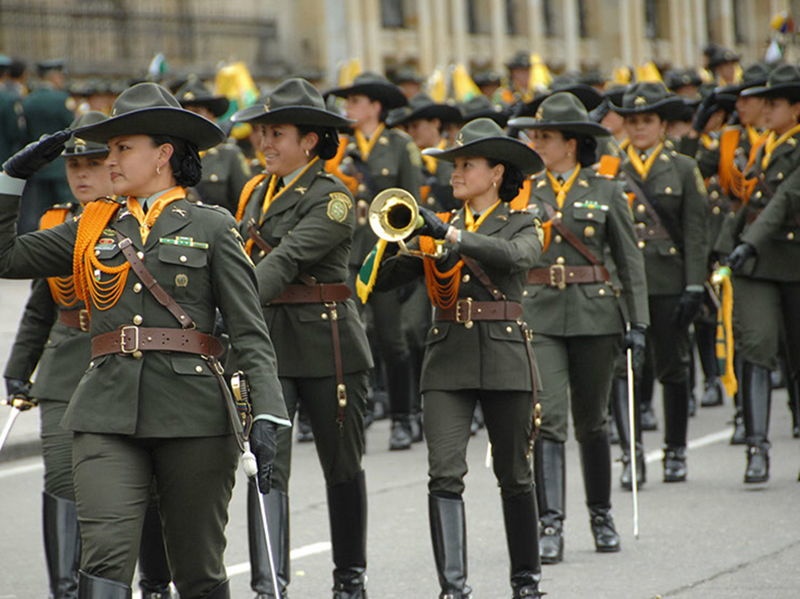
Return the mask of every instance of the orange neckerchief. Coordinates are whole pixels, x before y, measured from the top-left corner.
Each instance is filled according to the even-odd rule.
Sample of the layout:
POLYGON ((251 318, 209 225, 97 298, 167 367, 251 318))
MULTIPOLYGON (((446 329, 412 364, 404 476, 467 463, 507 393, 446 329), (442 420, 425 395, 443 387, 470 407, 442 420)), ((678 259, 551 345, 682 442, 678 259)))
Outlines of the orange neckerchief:
POLYGON ((361 156, 364 161, 367 161, 370 154, 384 130, 385 128, 385 124, 381 122, 368 140, 360 130, 356 129, 354 133, 354 137, 361 156))
POLYGON ((800 123, 778 137, 774 131, 770 131, 764 144, 764 153, 761 162, 762 171, 767 169, 774 150, 798 133, 800 133, 800 123))
POLYGON ((137 198, 130 196, 127 199, 127 207, 130 213, 135 217, 139 224, 140 235, 143 243, 146 242, 151 228, 166 206, 177 200, 184 199, 187 194, 187 190, 183 187, 177 186, 168 190, 158 197, 145 215, 144 211, 137 198))
POLYGON ((567 195, 577 178, 580 172, 580 165, 577 164, 571 176, 565 181, 561 183, 554 177, 549 169, 546 172, 552 188, 556 195, 556 201, 558 209, 561 210, 565 202, 567 195))
MULTIPOLYGON (((62 307, 71 307, 76 305, 79 301, 75 292, 74 277, 71 275, 64 277, 48 277, 47 281, 54 303, 62 307)), ((55 207, 46 211, 42 216, 40 220, 40 230, 48 229, 64 223, 70 215, 72 211, 67 207, 55 207)))
POLYGON ((267 176, 265 173, 260 173, 251 178, 244 186, 240 195, 235 216, 236 222, 241 222, 247 205, 254 190, 267 176))
POLYGON ((743 169, 739 170, 735 163, 735 153, 740 144, 741 136, 741 130, 737 128, 730 128, 723 131, 720 138, 719 153, 719 162, 718 173, 720 186, 724 193, 732 195, 747 204, 758 180, 754 177, 748 179, 745 173, 749 173, 755 161, 759 150, 768 137, 768 131, 760 133, 753 126, 747 126, 745 130, 751 145, 747 163, 743 169))
MULTIPOLYGON (((457 302, 461 279, 461 272, 463 265, 463 260, 458 260, 454 266, 443 273, 439 270, 435 259, 431 257, 435 252, 435 239, 423 235, 420 239, 420 248, 426 255, 423 261, 427 293, 432 304, 443 309, 451 308, 457 302)), ((497 200, 492 206, 485 211, 479 218, 475 219, 470 206, 465 204, 464 212, 465 231, 476 232, 489 215, 500 205, 501 201, 497 200)), ((450 219, 451 213, 439 213, 440 218, 446 222, 450 219)))
POLYGON ((657 145, 645 162, 643 162, 639 156, 638 151, 634 149, 633 145, 628 145, 626 152, 631 164, 642 180, 646 179, 650 170, 658 157, 663 148, 663 142, 657 145))

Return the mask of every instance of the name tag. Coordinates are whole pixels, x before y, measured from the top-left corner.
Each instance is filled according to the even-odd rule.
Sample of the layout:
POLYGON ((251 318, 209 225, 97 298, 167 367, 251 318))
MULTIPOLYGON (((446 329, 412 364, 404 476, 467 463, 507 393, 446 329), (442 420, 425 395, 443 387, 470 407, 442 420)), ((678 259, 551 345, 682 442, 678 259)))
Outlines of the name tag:
POLYGON ((191 237, 177 236, 173 238, 160 238, 159 242, 163 244, 185 247, 189 247, 203 249, 208 249, 208 243, 196 241, 191 237))

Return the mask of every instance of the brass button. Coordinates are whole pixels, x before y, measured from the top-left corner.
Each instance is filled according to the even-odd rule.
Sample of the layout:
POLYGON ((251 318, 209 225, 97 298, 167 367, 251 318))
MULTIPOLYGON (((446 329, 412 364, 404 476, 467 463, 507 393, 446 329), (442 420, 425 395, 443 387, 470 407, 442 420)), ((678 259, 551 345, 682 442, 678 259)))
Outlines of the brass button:
POLYGON ((678 250, 673 246, 668 249, 669 254, 674 255, 678 253, 678 250))
POLYGON ((264 250, 260 250, 259 253, 259 257, 262 258, 265 256, 266 256, 266 252, 264 250))
POLYGON ((636 208, 636 211, 639 213, 645 213, 646 211, 646 207, 642 204, 638 204, 636 208))
POLYGON ((715 216, 716 215, 720 214, 721 210, 719 206, 715 206, 712 208, 712 212, 715 216))
POLYGON ((142 284, 138 282, 133 285, 133 289, 134 293, 140 293, 142 289, 142 284))
POLYGON ((133 324, 137 325, 141 325, 143 321, 143 317, 142 316, 137 314, 133 316, 132 320, 133 324))
POLYGON ((644 229, 646 227, 646 223, 642 222, 637 222, 636 221, 635 226, 640 229, 644 229))
POLYGON ((762 193, 763 192, 759 191, 755 193, 755 197, 757 198, 761 198, 762 197, 762 193))
POLYGON ((385 176, 389 174, 389 169, 385 167, 381 169, 381 174, 385 176))
POLYGON ((135 359, 140 359, 144 356, 143 355, 142 351, 138 350, 136 350, 130 355, 135 359))
POLYGON ((718 191, 714 190, 710 193, 710 197, 715 200, 719 198, 719 194, 718 191))
POLYGON ((99 256, 101 252, 100 250, 96 249, 94 252, 95 256, 99 256))
POLYGON ((667 186, 664 190, 666 194, 671 194, 672 192, 672 188, 669 186, 667 186))
POLYGON ((507 326, 506 328, 506 332, 510 334, 513 332, 513 328, 511 326, 507 326))
POLYGON ((198 365, 196 366, 195 367, 195 371, 198 373, 202 373, 203 369, 202 366, 198 365))
POLYGON ((606 290, 604 288, 600 288, 598 291, 598 294, 602 296, 604 296, 606 294, 606 290))
POLYGON ((358 189, 359 192, 363 192, 366 191, 366 185, 362 183, 363 184, 359 184, 357 189, 358 189))
POLYGON ((328 313, 324 312, 325 313, 321 313, 321 317, 323 320, 327 320, 328 318, 328 313))
POLYGON ((594 216, 592 212, 588 212, 586 215, 586 218, 593 218, 593 216, 594 216))
POLYGON ((556 263, 561 265, 565 264, 565 258, 560 256, 556 258, 556 263))
POLYGON ((643 249, 644 248, 646 244, 645 241, 641 240, 637 243, 637 246, 641 249, 643 249))
POLYGON ((94 367, 95 363, 94 361, 90 361, 89 368, 90 368, 94 367))
POLYGON ((464 274, 462 278, 462 282, 467 283, 470 281, 470 275, 468 274, 464 274))
POLYGON ((218 175, 216 174, 211 174, 209 178, 212 182, 217 182, 219 179, 218 175))
POLYGON ((432 330, 432 332, 434 335, 438 335, 439 331, 438 327, 434 327, 432 330))
POLYGON ((562 238, 560 235, 556 235, 554 238, 554 242, 556 243, 560 243, 562 242, 562 238))
POLYGON ((528 290, 526 289, 527 290, 523 290, 523 296, 528 296, 529 294, 528 295, 528 290))
POLYGON ((142 260, 144 259, 144 254, 142 251, 138 251, 136 254, 139 259, 142 260))
POLYGON ((784 173, 782 172, 778 172, 776 176, 779 181, 784 179, 784 173))
POLYGON ((562 216, 562 212, 560 211, 556 211, 555 216, 555 217, 560 219, 562 216))
POLYGON ((467 321, 464 325, 466 329, 471 329, 474 325, 473 321, 467 321))
POLYGON ((587 226, 584 230, 584 236, 588 238, 594 237, 595 233, 595 228, 591 226, 587 226))
POLYGON ((184 255, 182 255, 179 257, 179 261, 183 263, 187 262, 188 258, 184 255))
POLYGON ((787 233, 787 238, 788 240, 792 240, 796 237, 795 236, 794 232, 791 232, 787 233))

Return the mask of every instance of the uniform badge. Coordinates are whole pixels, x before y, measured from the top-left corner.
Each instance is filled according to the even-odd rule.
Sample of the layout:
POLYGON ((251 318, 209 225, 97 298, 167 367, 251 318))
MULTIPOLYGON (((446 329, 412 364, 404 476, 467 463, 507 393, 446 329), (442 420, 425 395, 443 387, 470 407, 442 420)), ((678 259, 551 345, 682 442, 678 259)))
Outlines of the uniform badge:
POLYGON ((187 287, 189 280, 188 276, 184 273, 178 273, 175 277, 174 281, 176 287, 187 287))
POLYGON ((352 203, 350 199, 345 193, 337 192, 332 192, 330 196, 326 211, 328 217, 333 221, 341 223, 345 222, 352 207, 352 203))
POLYGON ((177 207, 173 207, 170 212, 172 212, 179 215, 181 217, 185 217, 187 213, 186 210, 177 207))
POLYGON ((306 193, 307 187, 297 186, 294 189, 296 192, 302 195, 306 193))

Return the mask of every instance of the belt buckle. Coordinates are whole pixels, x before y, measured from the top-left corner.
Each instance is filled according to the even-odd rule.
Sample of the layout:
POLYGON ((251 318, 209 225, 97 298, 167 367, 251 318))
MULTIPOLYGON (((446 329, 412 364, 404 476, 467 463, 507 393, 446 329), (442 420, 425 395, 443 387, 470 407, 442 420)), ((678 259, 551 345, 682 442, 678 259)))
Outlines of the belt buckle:
POLYGON ((139 350, 139 327, 134 325, 128 325, 120 328, 120 351, 124 354, 133 354, 139 350), (126 335, 128 331, 133 331, 133 347, 128 347, 126 343, 126 335))
POLYGON ((90 328, 90 315, 88 309, 79 309, 78 316, 78 322, 80 331, 84 332, 88 332, 90 328))
POLYGON ((565 266, 562 264, 554 264, 549 267, 550 285, 559 289, 562 290, 566 288, 565 266))
POLYGON ((472 316, 472 298, 458 299, 455 308, 455 322, 466 325, 469 323, 471 326, 472 316))

